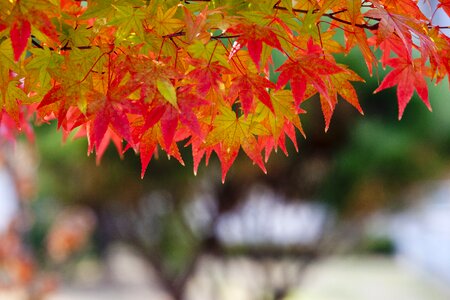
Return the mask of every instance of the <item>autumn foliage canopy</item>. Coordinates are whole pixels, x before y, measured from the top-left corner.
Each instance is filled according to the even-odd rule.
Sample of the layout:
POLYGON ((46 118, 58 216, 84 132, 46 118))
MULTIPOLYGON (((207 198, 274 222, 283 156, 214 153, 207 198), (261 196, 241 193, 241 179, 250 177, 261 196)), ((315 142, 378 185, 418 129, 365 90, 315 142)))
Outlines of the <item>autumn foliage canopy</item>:
MULTIPOLYGON (((143 175, 156 150, 161 149, 184 164, 179 151, 180 146, 191 146, 195 173, 203 157, 207 160, 214 151, 221 162, 223 179, 241 148, 252 161, 265 171, 265 163, 274 149, 286 150, 287 137, 296 145, 296 130, 303 134, 299 114, 304 112, 302 103, 311 98, 320 102, 327 130, 338 99, 343 99, 362 112, 352 81, 365 81, 346 65, 337 63, 333 55, 359 48, 370 75, 380 65, 390 70, 375 92, 396 86, 400 119, 415 90, 426 106, 430 108, 426 78, 439 84, 450 71, 450 39, 444 34, 448 27, 438 26, 421 11, 416 0, 253 0, 247 1, 233 0, 1 0, 0 5, 0 136, 12 138, 17 131, 31 132, 30 122, 45 123, 55 119, 66 137, 73 131, 76 137, 87 136, 89 152, 94 151, 99 159, 112 141, 121 153, 131 148, 140 155, 143 175), (273 66, 273 54, 285 58, 281 66, 273 66), (377 49, 381 50, 382 56, 374 54, 377 49)), ((441 10, 450 15, 450 1, 440 0, 435 11, 441 10)), ((424 6, 432 4, 425 0, 424 6)))

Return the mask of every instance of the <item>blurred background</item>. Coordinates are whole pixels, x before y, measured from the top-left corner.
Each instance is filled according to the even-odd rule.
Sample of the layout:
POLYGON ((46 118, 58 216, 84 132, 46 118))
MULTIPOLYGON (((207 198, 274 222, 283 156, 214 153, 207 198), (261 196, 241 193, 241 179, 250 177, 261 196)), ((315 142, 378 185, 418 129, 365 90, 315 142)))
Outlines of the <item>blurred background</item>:
POLYGON ((276 300, 287 299, 310 300, 392 299, 399 300, 450 300, 450 117, 450 98, 448 82, 430 86, 431 114, 415 94, 402 119, 398 122, 395 88, 372 95, 386 71, 378 69, 379 76, 369 77, 358 52, 336 59, 354 64, 354 69, 366 79, 366 84, 355 83, 365 117, 342 100, 337 107, 329 130, 326 134, 319 101, 307 100, 304 108, 308 113, 301 116, 307 140, 299 136, 299 154, 290 143, 288 158, 281 151, 269 159, 266 176, 242 154, 231 169, 225 183, 221 184, 220 167, 216 157, 194 177, 188 149, 184 149, 185 168, 161 155, 151 162, 145 178, 140 180, 140 160, 130 150, 121 161, 114 148, 108 149, 100 165, 96 166, 95 157, 86 156, 86 140, 69 140, 65 143, 53 124, 36 127, 36 140, 33 144, 20 139, 15 145, 1 144, 0 156, 0 299, 39 299, 62 300, 95 299, 210 300, 276 300))

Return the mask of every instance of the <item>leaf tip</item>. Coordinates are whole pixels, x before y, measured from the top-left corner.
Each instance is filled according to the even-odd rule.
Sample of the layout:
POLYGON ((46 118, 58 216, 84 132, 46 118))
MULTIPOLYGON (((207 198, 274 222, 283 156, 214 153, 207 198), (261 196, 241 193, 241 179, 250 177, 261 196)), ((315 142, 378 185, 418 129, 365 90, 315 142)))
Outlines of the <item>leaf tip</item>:
POLYGON ((404 113, 405 107, 406 106, 399 106, 398 118, 399 122, 402 118, 404 113))
POLYGON ((428 100, 428 99, 425 101, 423 101, 430 112, 432 112, 433 111, 430 103, 428 100))
POLYGON ((141 180, 145 178, 144 177, 146 172, 146 167, 142 166, 141 171, 141 172, 140 176, 141 180))

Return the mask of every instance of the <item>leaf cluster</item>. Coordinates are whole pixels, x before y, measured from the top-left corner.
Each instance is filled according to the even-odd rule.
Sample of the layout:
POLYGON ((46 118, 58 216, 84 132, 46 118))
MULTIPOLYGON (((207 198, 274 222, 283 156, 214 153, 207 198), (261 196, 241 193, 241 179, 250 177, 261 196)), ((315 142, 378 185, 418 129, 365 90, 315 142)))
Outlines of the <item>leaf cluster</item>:
MULTIPOLYGON (((446 28, 437 26, 422 13, 415 0, 329 0, 309 1, 273 0, 251 1, 229 0, 88 0, 14 0, 0 2, 0 115, 3 134, 13 139, 17 130, 32 131, 29 123, 33 118, 39 123, 56 120, 66 136, 75 131, 77 137, 87 136, 90 152, 95 152, 99 161, 109 143, 113 142, 120 153, 131 148, 141 157, 142 177, 157 149, 161 149, 184 164, 178 148, 182 141, 192 148, 195 174, 202 159, 216 153, 221 163, 223 180, 241 149, 264 171, 266 162, 273 150, 280 148, 286 153, 286 137, 296 145, 296 131, 303 133, 299 115, 304 112, 302 103, 318 93, 327 130, 339 97, 363 112, 351 82, 364 80, 348 66, 336 63, 334 56, 359 47, 370 74, 379 63, 392 69, 374 92, 397 86, 400 119, 415 90, 426 105, 431 109, 425 77, 438 83, 449 74, 450 40, 443 32, 446 28), (273 67, 272 56, 276 51, 286 59, 278 69, 273 67), (279 74, 276 83, 268 79, 272 72, 279 74), (379 60, 374 53, 378 48, 384 53, 379 60), (341 43, 338 37, 342 32, 345 38, 341 43)), ((436 9, 449 12, 448 2, 442 1, 436 9)))

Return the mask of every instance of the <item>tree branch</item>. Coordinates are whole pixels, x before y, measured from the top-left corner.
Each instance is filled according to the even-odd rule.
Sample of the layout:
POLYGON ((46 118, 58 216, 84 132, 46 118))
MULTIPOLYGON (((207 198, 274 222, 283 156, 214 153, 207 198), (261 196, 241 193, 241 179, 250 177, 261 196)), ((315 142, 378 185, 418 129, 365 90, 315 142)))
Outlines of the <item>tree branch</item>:
MULTIPOLYGON (((357 24, 359 23, 352 24, 354 23, 339 18, 335 16, 336 14, 341 13, 342 13, 348 10, 344 9, 336 12, 328 13, 323 14, 323 16, 327 17, 335 21, 348 25, 357 26, 355 27, 372 30, 376 30, 379 26, 378 23, 372 25, 366 24, 357 24)), ((305 14, 310 12, 314 13, 320 11, 318 10, 310 10, 296 9, 292 9, 293 12, 300 13, 305 13, 305 14)), ((274 4, 274 9, 287 11, 289 9, 288 8, 278 5, 280 4, 274 4)), ((381 20, 375 19, 379 22, 381 20)))

